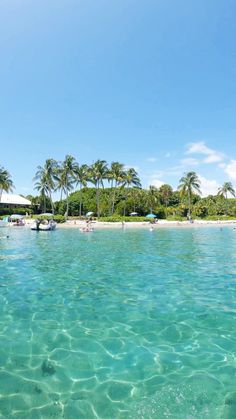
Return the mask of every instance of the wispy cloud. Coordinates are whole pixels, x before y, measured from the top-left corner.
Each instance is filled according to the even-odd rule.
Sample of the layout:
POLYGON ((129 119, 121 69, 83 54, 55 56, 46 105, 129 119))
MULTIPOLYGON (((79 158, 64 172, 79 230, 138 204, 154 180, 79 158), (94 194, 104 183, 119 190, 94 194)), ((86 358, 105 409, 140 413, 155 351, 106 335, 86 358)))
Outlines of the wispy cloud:
POLYGON ((214 163, 222 161, 225 157, 223 153, 217 151, 210 148, 205 145, 205 142, 201 141, 199 142, 190 143, 187 147, 187 150, 185 154, 189 155, 190 154, 198 154, 203 155, 205 156, 202 162, 207 164, 210 163, 214 163))
POLYGON ((161 187, 164 183, 164 182, 160 180, 155 178, 151 178, 149 182, 149 186, 152 186, 150 185, 157 187, 157 188, 161 187))
POLYGON ((236 160, 232 160, 227 164, 225 165, 224 170, 227 175, 232 179, 236 180, 236 160))
POLYGON ((157 158, 155 157, 150 157, 146 159, 148 160, 147 161, 152 163, 157 161, 157 158))
POLYGON ((184 166, 196 166, 200 163, 199 162, 197 159, 193 158, 186 158, 181 160, 181 164, 184 166))
POLYGON ((215 195, 216 195, 220 186, 216 180, 210 180, 200 175, 198 176, 201 183, 200 190, 201 188, 202 196, 215 195))

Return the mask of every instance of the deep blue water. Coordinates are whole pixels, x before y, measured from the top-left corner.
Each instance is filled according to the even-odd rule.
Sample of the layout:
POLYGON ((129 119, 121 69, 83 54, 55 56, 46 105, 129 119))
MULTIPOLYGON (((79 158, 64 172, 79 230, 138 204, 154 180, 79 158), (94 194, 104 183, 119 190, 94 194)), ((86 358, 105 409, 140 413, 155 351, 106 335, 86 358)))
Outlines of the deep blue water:
MULTIPOLYGON (((85 235, 77 229, 59 229, 53 232, 35 232, 25 228, 12 228, 8 229, 9 239, 0 239, 0 414, 5 418, 161 418, 187 419, 192 418, 236 418, 236 231, 231 227, 214 227, 157 229, 152 232, 143 229, 95 231, 85 235)), ((0 229, 0 236, 6 235, 6 229, 0 229)))

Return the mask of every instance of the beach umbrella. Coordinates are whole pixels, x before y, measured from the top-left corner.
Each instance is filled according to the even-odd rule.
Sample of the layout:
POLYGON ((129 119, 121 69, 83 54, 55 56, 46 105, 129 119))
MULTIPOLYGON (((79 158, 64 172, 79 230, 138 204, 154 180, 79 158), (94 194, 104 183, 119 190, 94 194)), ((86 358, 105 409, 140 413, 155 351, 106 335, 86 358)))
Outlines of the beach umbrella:
POLYGON ((139 214, 136 212, 132 212, 131 211, 130 216, 135 216, 139 214))
POLYGON ((12 214, 10 217, 10 219, 18 220, 23 218, 23 215, 16 214, 12 214))
POLYGON ((154 214, 150 213, 151 214, 146 215, 146 218, 148 218, 152 219, 158 217, 154 214))
POLYGON ((91 217, 89 216, 93 215, 93 212, 91 211, 86 213, 86 217, 91 217))

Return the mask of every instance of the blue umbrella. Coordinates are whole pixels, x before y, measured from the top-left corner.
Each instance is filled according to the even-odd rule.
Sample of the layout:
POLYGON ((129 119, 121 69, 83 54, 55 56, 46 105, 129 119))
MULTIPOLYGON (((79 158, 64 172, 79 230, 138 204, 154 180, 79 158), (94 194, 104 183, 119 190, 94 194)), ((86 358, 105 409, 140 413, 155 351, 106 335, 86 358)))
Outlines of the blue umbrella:
POLYGON ((154 214, 150 213, 151 214, 146 215, 146 218, 153 218, 151 219, 158 217, 154 214))

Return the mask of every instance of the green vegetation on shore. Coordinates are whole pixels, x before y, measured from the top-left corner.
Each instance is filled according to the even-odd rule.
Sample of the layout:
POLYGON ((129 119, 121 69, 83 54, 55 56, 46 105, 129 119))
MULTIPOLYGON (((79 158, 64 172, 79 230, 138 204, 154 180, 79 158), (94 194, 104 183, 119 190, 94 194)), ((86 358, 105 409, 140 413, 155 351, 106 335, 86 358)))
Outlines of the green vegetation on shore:
MULTIPOLYGON (((117 162, 112 162, 110 166, 103 160, 98 160, 90 166, 84 164, 79 166, 74 157, 67 155, 62 163, 48 158, 43 166, 38 166, 34 179, 35 189, 40 193, 36 196, 28 195, 27 197, 32 203, 31 208, 14 208, 14 212, 36 214, 51 212, 61 217, 61 221, 68 217, 82 217, 89 211, 93 212, 94 217, 108 221, 142 221, 149 212, 154 213, 159 219, 182 220, 187 218, 210 219, 236 219, 236 202, 234 188, 230 182, 225 182, 219 190, 217 195, 211 195, 201 198, 200 180, 195 172, 186 172, 180 180, 178 189, 174 191, 171 185, 165 184, 158 188, 152 185, 147 189, 142 189, 140 180, 134 168, 125 168, 124 164, 117 162), (60 190, 60 201, 54 201, 52 195, 60 190), (131 213, 137 213, 137 217, 130 216, 131 213)), ((1 167, 0 174, 0 204, 1 202, 1 194, 3 190, 7 192, 11 191, 14 186, 8 171, 1 167)), ((11 209, 0 206, 0 215, 11 214, 11 209)))

